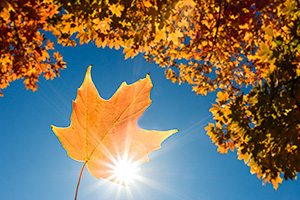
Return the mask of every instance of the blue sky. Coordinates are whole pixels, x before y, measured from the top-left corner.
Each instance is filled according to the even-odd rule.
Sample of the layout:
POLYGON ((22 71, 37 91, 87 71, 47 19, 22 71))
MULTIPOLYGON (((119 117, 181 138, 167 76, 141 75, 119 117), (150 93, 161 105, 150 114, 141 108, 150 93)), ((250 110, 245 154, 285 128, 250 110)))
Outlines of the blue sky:
POLYGON ((96 179, 85 168, 79 189, 78 200, 111 200, 115 199, 154 200, 212 200, 227 199, 232 200, 251 199, 278 199, 300 200, 300 181, 286 181, 275 191, 270 184, 263 186, 261 181, 255 175, 251 175, 249 167, 237 159, 236 152, 225 155, 220 155, 206 134, 204 128, 212 119, 209 109, 215 98, 215 93, 207 96, 198 96, 193 93, 190 86, 173 84, 165 78, 163 70, 154 64, 146 63, 143 57, 139 56, 131 60, 125 60, 121 50, 99 49, 91 44, 73 48, 56 46, 66 61, 68 68, 61 71, 61 76, 51 81, 47 81, 41 78, 38 91, 34 93, 26 90, 22 81, 15 81, 7 89, 3 90, 5 96, 0 99, 0 169, 1 173, 0 182, 0 200, 11 200, 28 199, 33 200, 74 199, 75 190, 81 168, 83 164, 74 160, 69 157, 52 131, 49 125, 62 126, 69 126, 72 107, 72 100, 75 100, 77 91, 83 81, 87 67, 92 64, 92 78, 101 96, 106 99, 110 98, 123 81, 131 83, 144 78, 149 71, 153 84, 153 88, 151 94, 152 104, 144 113, 138 122, 141 128, 159 130, 179 129, 178 133, 170 137, 162 143, 162 148, 150 154, 150 161, 141 165, 139 173, 146 181, 142 182, 137 181, 132 187, 126 188, 102 179, 96 179))

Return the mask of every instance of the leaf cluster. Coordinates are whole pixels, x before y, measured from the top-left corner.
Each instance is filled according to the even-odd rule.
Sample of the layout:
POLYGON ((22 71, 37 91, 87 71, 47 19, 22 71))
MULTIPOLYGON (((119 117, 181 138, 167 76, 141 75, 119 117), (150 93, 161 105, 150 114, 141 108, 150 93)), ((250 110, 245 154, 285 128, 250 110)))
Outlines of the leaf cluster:
POLYGON ((299 24, 300 11, 295 2, 290 1, 285 3, 281 8, 281 22, 284 26, 279 31, 270 27, 265 27, 265 43, 262 43, 260 49, 257 53, 255 63, 259 65, 265 65, 269 68, 263 72, 263 78, 252 88, 248 94, 242 93, 231 97, 221 92, 218 93, 217 103, 211 108, 216 124, 210 124, 207 128, 207 133, 218 147, 218 150, 222 153, 227 153, 228 149, 232 150, 236 149, 240 159, 243 159, 245 163, 251 167, 251 173, 256 173, 258 177, 263 179, 264 183, 271 182, 276 190, 278 185, 282 181, 281 174, 285 180, 297 178, 297 174, 300 170, 299 148, 300 142, 300 122, 299 118, 300 110, 300 100, 299 96, 300 86, 299 62, 300 54, 299 48, 300 28, 299 24))
MULTIPOLYGON (((53 49, 53 43, 46 39, 41 30, 45 28, 47 23, 47 18, 53 16, 57 11, 54 5, 50 2, 13 0, 9 1, 3 0, 0 4, 0 84, 0 89, 5 88, 13 81, 17 79, 23 79, 27 89, 32 89, 34 92, 37 88, 38 77, 43 74, 46 79, 52 79, 59 74, 59 69, 65 68, 65 64, 62 60, 61 55, 57 52, 52 53, 54 59, 50 59, 49 50, 53 49)), ((0 96, 2 95, 1 90, 0 91, 0 96)))

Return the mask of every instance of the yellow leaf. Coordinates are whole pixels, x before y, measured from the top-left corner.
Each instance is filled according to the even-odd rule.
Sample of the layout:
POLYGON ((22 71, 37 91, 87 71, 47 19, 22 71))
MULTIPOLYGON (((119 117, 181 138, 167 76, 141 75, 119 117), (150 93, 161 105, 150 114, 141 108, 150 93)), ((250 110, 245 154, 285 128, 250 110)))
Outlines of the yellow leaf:
POLYGON ((160 29, 162 30, 157 30, 156 33, 154 41, 157 42, 157 43, 166 38, 166 34, 165 29, 160 29))
POLYGON ((106 31, 110 29, 110 25, 105 21, 99 21, 96 26, 95 29, 95 30, 99 30, 100 29, 102 31, 106 31))
POLYGON ((143 1, 144 6, 148 8, 153 6, 150 1, 146 0, 148 1, 143 1))
POLYGON ((242 29, 249 29, 249 25, 250 24, 246 23, 242 25, 239 25, 239 28, 242 29))
POLYGON ((225 154, 223 153, 227 154, 228 153, 228 149, 222 146, 218 146, 218 147, 217 151, 221 153, 221 154, 225 154))
POLYGON ((179 46, 179 38, 183 37, 184 36, 182 32, 180 30, 176 30, 176 31, 169 34, 168 37, 168 41, 172 42, 171 41, 177 46, 178 44, 179 46))
POLYGON ((197 4, 193 1, 195 0, 184 0, 185 5, 193 7, 197 4))
POLYGON ((54 44, 55 43, 50 42, 50 40, 47 40, 46 44, 46 48, 47 50, 50 49, 54 49, 54 46, 53 48, 54 44))
POLYGON ((242 160, 243 159, 246 165, 248 163, 250 158, 250 154, 247 153, 243 154, 240 152, 238 158, 240 160, 242 160))
POLYGON ((217 100, 218 103, 222 101, 227 101, 229 97, 228 93, 226 92, 219 91, 217 94, 218 99, 217 100))
POLYGON ((98 178, 104 178, 122 184, 113 176, 112 167, 124 156, 134 162, 148 162, 148 154, 155 150, 161 148, 160 144, 168 137, 178 131, 174 129, 167 131, 155 131, 145 130, 138 127, 137 121, 142 114, 151 103, 150 96, 152 85, 149 75, 145 78, 138 81, 130 85, 123 82, 118 90, 109 100, 105 100, 100 97, 96 88, 92 81, 90 71, 92 67, 89 67, 82 85, 78 90, 77 98, 73 103, 73 109, 71 117, 71 123, 69 127, 64 128, 52 126, 52 129, 71 158, 78 161, 84 161, 92 175, 98 178))
POLYGON ((129 48, 125 48, 123 51, 124 54, 125 52, 125 60, 129 58, 129 57, 133 58, 138 54, 133 50, 135 49, 129 48))
POLYGON ((119 4, 111 4, 113 5, 109 5, 109 10, 113 13, 111 14, 118 16, 116 17, 121 17, 122 13, 123 9, 124 11, 124 6, 119 4))
POLYGON ((278 183, 280 183, 281 184, 283 180, 279 175, 275 178, 277 179, 272 179, 273 188, 276 190, 278 189, 278 183))
POLYGON ((260 47, 260 49, 257 53, 259 57, 260 56, 262 60, 263 60, 267 59, 270 52, 269 47, 264 43, 262 43, 260 47))
POLYGON ((264 29, 264 30, 266 34, 272 37, 274 36, 273 30, 271 26, 269 26, 264 29))
POLYGON ((214 115, 216 115, 216 114, 220 109, 221 107, 216 104, 211 104, 214 106, 208 110, 214 115))

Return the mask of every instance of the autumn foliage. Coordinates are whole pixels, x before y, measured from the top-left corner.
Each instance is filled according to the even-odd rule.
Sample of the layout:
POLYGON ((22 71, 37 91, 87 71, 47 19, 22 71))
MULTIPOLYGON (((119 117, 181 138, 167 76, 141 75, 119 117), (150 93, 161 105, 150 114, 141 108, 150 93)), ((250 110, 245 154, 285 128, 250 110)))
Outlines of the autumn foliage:
MULTIPOLYGON (((34 92, 37 88, 38 77, 42 74, 47 79, 52 79, 59 74, 59 69, 65 68, 65 64, 62 60, 62 58, 58 52, 53 52, 53 58, 51 59, 49 54, 49 50, 54 48, 54 44, 47 40, 41 31, 47 27, 47 19, 53 16, 57 11, 53 3, 49 3, 33 0, 29 1, 25 0, 13 1, 1 1, 0 6, 0 68, 0 89, 6 88, 9 84, 11 82, 17 79, 23 79, 27 89, 32 89, 34 92)), ((1 90, 0 91, 0 95, 2 95, 1 90)))
POLYGON ((282 176, 286 179, 294 179, 300 170, 299 150, 300 142, 300 123, 299 119, 300 97, 300 5, 299 0, 179 0, 172 1, 162 0, 141 0, 75 1, 53 0, 41 1, 5 0, 0 3, 1 54, 0 89, 4 88, 12 81, 23 77, 27 88, 36 89, 38 78, 42 73, 46 78, 52 78, 65 66, 61 56, 55 51, 52 59, 50 52, 54 45, 43 36, 42 31, 50 32, 57 38, 57 42, 65 46, 73 46, 91 42, 99 47, 122 48, 126 59, 142 54, 147 61, 156 63, 165 69, 166 77, 174 83, 189 83, 196 94, 205 95, 209 92, 218 91, 217 99, 211 110, 215 121, 205 129, 221 153, 227 153, 228 149, 237 150, 238 157, 251 167, 251 173, 255 173, 265 182, 272 182, 276 189, 282 176))
POLYGON ((245 164, 249 165, 251 169, 251 173, 256 173, 258 177, 264 180, 264 183, 271 182, 276 190, 282 179, 281 173, 284 179, 294 179, 300 171, 300 154, 299 150, 300 142, 300 73, 300 25, 299 21, 300 17, 300 5, 298 1, 284 1, 276 10, 278 19, 270 24, 266 24, 269 20, 267 16, 261 15, 267 22, 261 21, 262 36, 259 44, 260 48, 252 55, 248 55, 246 59, 251 59, 251 64, 254 68, 253 72, 257 73, 255 82, 251 84, 249 92, 230 93, 225 90, 218 92, 217 97, 217 104, 214 104, 210 111, 212 112, 216 123, 210 124, 206 129, 213 142, 218 146, 218 150, 222 153, 227 153, 228 149, 232 150, 236 149, 240 159, 244 160, 245 164))

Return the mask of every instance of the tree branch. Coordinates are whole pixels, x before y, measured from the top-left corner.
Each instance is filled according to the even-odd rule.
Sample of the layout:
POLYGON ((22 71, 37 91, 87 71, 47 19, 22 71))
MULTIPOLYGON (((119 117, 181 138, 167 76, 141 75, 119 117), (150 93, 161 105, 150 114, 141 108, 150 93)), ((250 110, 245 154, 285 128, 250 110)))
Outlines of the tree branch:
POLYGON ((211 53, 210 57, 209 58, 210 61, 213 52, 214 46, 215 45, 218 33, 219 25, 220 25, 220 21, 222 6, 222 2, 223 1, 219 0, 219 10, 218 17, 216 25, 216 32, 215 34, 213 43, 210 51, 211 53))
POLYGON ((13 28, 15 32, 15 34, 17 38, 17 49, 19 54, 21 54, 20 50, 24 51, 22 43, 20 38, 16 24, 14 17, 12 17, 13 27, 13 28))

